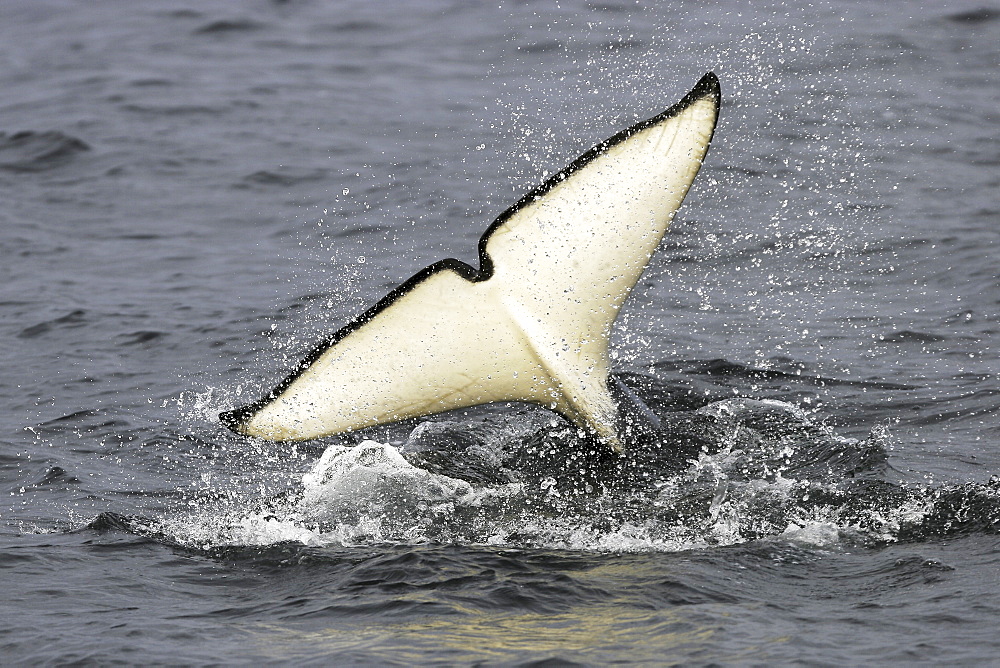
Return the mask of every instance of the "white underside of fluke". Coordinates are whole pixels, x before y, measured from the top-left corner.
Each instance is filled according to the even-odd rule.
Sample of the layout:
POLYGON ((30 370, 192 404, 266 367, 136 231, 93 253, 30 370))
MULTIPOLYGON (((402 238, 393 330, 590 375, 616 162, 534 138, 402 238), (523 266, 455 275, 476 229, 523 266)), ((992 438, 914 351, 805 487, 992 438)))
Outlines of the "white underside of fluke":
POLYGON ((245 434, 272 440, 304 440, 487 402, 517 400, 548 406, 620 450, 616 407, 608 389, 608 344, 611 327, 625 299, 641 275, 700 168, 716 125, 719 92, 715 75, 707 75, 677 106, 598 145, 503 214, 482 239, 480 272, 452 260, 432 266, 331 339, 333 343, 313 353, 310 364, 286 380, 267 400, 222 416, 230 426, 245 434))

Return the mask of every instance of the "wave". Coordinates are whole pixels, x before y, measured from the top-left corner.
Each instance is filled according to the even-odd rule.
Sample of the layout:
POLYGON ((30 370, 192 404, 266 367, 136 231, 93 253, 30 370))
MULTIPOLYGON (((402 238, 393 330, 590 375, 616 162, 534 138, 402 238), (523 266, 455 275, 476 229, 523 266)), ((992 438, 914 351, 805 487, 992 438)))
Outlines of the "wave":
POLYGON ((56 131, 37 132, 33 131, 22 131, 11 134, 0 133, 0 170, 15 172, 39 172, 57 168, 67 163, 80 154, 91 150, 90 146, 81 139, 56 131))
POLYGON ((475 421, 443 420, 420 423, 404 442, 393 444, 367 440, 357 445, 331 444, 303 477, 299 487, 263 502, 206 494, 196 512, 151 519, 104 514, 90 524, 90 530, 120 530, 150 537, 186 550, 237 552, 290 543, 314 549, 437 544, 612 552, 682 551, 767 541, 878 548, 893 543, 1000 531, 1000 477, 981 483, 935 487, 889 483, 884 429, 864 439, 843 438, 799 409, 783 402, 738 398, 708 403, 697 409, 670 412, 660 433, 632 446, 625 457, 614 456, 588 436, 543 412, 497 413, 475 421))

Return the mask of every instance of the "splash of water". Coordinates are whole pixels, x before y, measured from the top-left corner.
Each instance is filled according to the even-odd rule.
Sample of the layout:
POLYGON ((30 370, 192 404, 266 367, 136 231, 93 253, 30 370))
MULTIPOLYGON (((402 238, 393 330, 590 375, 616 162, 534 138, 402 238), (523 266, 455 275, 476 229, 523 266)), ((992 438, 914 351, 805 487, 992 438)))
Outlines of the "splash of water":
POLYGON ((257 546, 288 542, 317 547, 391 544, 448 543, 607 551, 677 551, 771 539, 819 546, 874 545, 944 533, 1000 528, 1000 482, 945 488, 909 488, 885 482, 884 433, 878 432, 863 440, 842 437, 798 408, 782 402, 737 398, 710 403, 698 409, 671 413, 673 426, 620 460, 604 455, 595 444, 546 417, 533 421, 501 414, 477 424, 459 421, 423 422, 399 445, 368 440, 356 445, 330 444, 293 490, 249 511, 237 505, 221 510, 206 505, 197 512, 152 523, 147 529, 188 547, 257 546), (679 443, 697 436, 702 446, 678 462, 679 443))

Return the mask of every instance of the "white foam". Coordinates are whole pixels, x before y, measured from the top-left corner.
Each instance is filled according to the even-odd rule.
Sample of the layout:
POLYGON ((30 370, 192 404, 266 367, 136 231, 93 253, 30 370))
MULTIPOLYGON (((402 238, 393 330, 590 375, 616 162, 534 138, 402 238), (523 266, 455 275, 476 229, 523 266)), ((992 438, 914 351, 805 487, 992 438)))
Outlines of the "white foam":
POLYGON ((304 493, 301 506, 308 511, 313 511, 324 517, 333 515, 338 511, 356 510, 378 512, 380 508, 409 505, 418 510, 425 510, 432 504, 447 504, 469 498, 473 494, 472 486, 464 481, 426 471, 410 464, 394 446, 369 440, 353 447, 329 446, 314 467, 303 477, 304 493))
POLYGON ((819 547, 826 547, 837 544, 840 540, 840 527, 832 522, 821 522, 807 522, 800 524, 794 522, 790 523, 780 535, 780 538, 789 541, 819 547))

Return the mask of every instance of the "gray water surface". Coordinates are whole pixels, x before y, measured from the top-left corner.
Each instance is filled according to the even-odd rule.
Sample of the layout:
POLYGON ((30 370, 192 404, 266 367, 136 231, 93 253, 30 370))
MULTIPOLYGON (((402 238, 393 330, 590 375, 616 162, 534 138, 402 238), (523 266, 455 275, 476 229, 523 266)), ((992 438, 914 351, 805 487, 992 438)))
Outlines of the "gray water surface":
POLYGON ((362 3, 33 0, 0 4, 0 331, 4 340, 0 445, 0 664, 244 664, 249 663, 586 665, 623 664, 991 664, 997 655, 1000 612, 1000 226, 1000 6, 971 2, 869 6, 837 1, 808 4, 575 2, 505 5, 456 2, 362 3), (259 398, 311 347, 421 268, 447 256, 474 263, 479 234, 520 195, 598 141, 673 104, 707 70, 719 74, 725 96, 716 140, 688 200, 626 306, 614 333, 614 371, 660 415, 665 429, 617 460, 546 410, 517 404, 484 407, 293 446, 238 437, 219 425, 217 413, 259 398))

